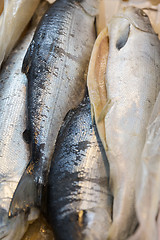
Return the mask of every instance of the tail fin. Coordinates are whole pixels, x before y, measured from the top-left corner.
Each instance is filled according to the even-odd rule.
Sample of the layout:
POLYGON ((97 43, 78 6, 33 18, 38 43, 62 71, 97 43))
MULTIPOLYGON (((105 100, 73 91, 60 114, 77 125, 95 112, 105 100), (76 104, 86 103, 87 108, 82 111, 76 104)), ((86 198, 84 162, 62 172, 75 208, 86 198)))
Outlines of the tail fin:
POLYGON ((35 177, 33 173, 34 166, 33 166, 32 162, 30 162, 27 167, 21 178, 17 187, 15 191, 10 205, 8 218, 9 217, 10 218, 17 215, 23 211, 24 212, 30 211, 30 209, 34 207, 38 207, 39 208, 41 204, 42 186, 42 185, 37 183, 39 182, 35 180, 35 177))

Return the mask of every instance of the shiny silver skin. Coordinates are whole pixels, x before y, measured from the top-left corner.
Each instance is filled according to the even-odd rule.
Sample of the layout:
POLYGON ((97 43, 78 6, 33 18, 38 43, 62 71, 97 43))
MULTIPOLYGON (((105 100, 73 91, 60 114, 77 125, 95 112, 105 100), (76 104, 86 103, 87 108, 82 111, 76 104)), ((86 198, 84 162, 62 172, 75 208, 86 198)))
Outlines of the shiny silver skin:
POLYGON ((160 211, 159 213, 160 208, 159 204, 160 200, 159 188, 160 182, 160 127, 160 93, 159 93, 150 118, 146 131, 146 138, 144 147, 142 152, 141 159, 136 181, 136 212, 139 224, 138 228, 133 236, 128 240, 142 240, 140 239, 148 240, 152 239, 153 240, 158 240, 160 237, 160 232, 159 217, 160 211))
POLYGON ((93 13, 94 8, 91 1, 90 6, 87 1, 63 0, 58 0, 51 6, 42 19, 36 31, 32 41, 24 59, 22 70, 26 75, 28 79, 28 88, 27 92, 28 96, 27 102, 28 112, 27 130, 30 141, 30 145, 31 159, 24 173, 16 190, 10 209, 10 215, 14 216, 21 211, 26 211, 34 206, 43 208, 43 204, 45 201, 45 189, 47 182, 51 159, 53 154, 55 142, 63 120, 68 111, 78 105, 84 96, 86 81, 84 76, 90 57, 91 52, 95 38, 94 15, 90 14, 89 10, 93 13), (81 2, 86 4, 82 7, 81 2))
POLYGON ((58 136, 53 157, 49 176, 48 195, 48 211, 49 221, 55 232, 56 238, 62 240, 80 240, 84 239, 93 240, 106 240, 108 231, 111 224, 112 202, 112 196, 109 189, 109 167, 103 146, 100 140, 95 126, 92 122, 91 115, 89 98, 87 95, 80 105, 76 109, 69 112, 65 119, 58 136))
POLYGON ((21 71, 22 62, 28 47, 34 34, 35 28, 42 15, 41 14, 45 11, 48 4, 41 3, 34 16, 34 20, 31 24, 26 34, 23 39, 13 51, 1 70, 0 75, 0 239, 11 240, 16 240, 21 239, 28 225, 28 221, 32 220, 37 217, 38 212, 33 210, 31 215, 22 213, 12 219, 8 219, 9 206, 15 190, 26 166, 27 166, 29 159, 29 150, 28 145, 24 142, 22 134, 26 127, 26 96, 27 78, 21 71))

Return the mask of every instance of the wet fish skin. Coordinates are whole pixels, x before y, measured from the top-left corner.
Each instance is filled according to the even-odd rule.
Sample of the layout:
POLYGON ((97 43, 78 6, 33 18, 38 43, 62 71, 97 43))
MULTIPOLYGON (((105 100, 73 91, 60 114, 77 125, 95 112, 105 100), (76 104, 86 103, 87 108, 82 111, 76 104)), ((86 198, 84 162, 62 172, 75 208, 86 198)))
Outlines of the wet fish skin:
POLYGON ((70 109, 77 106, 84 96, 86 82, 84 78, 84 74, 88 63, 95 38, 94 16, 91 16, 89 10, 93 13, 94 7, 89 7, 88 1, 81 1, 87 4, 82 6, 81 2, 61 0, 55 2, 45 14, 35 33, 34 37, 24 59, 22 71, 26 73, 28 80, 28 128, 31 141, 31 160, 23 176, 15 193, 10 209, 10 215, 15 215, 20 211, 25 210, 33 206, 40 207, 43 201, 42 197, 46 194, 41 195, 46 185, 51 159, 54 150, 54 146, 59 129, 66 114, 70 109), (87 12, 83 9, 87 7, 87 12), (22 197, 22 190, 24 194, 22 197))
POLYGON ((94 124, 92 123, 89 98, 87 95, 80 105, 76 109, 69 112, 66 117, 63 125, 60 130, 57 140, 53 157, 49 176, 48 195, 48 211, 49 221, 55 232, 57 239, 63 240, 66 239, 90 239, 105 240, 107 236, 107 232, 111 224, 112 198, 109 188, 108 182, 109 178, 109 165, 101 142, 98 135, 94 124))
MULTIPOLYGON (((127 8, 123 8, 112 20, 108 26, 108 32, 103 31, 109 42, 109 46, 108 55, 105 62, 106 66, 106 72, 99 81, 100 83, 105 78, 106 89, 105 95, 106 103, 99 109, 94 99, 99 99, 96 94, 102 98, 102 94, 97 92, 98 87, 94 88, 91 84, 94 80, 88 76, 88 84, 92 107, 94 110, 96 121, 101 138, 106 148, 106 152, 110 166, 110 179, 111 189, 114 197, 113 210, 113 222, 108 234, 108 240, 125 239, 132 234, 137 223, 135 208, 135 180, 140 161, 141 154, 145 140, 147 124, 157 96, 160 89, 160 43, 157 36, 152 29, 149 19, 145 13, 140 9, 131 7, 127 8), (100 128, 100 123, 103 124, 102 128, 105 129, 105 134, 100 128), (104 118, 99 119, 103 114, 104 118)), ((94 62, 94 56, 90 56, 95 64, 96 58, 94 62)), ((100 34, 98 41, 102 43, 100 34)), ((92 71, 89 65, 90 76, 92 71)))
POLYGON ((30 213, 22 213, 12 219, 8 219, 9 206, 15 190, 26 166, 27 166, 29 159, 29 150, 28 146, 23 139, 22 134, 26 127, 26 96, 27 78, 21 71, 22 62, 28 47, 31 41, 37 24, 40 19, 40 15, 44 13, 48 4, 41 3, 36 11, 34 19, 29 27, 28 31, 24 37, 10 55, 0 72, 0 120, 1 124, 0 129, 0 200, 0 239, 11 240, 16 240, 21 239, 28 226, 29 222, 38 216, 38 212, 36 209, 32 209, 30 213))
MULTIPOLYGON (((110 162, 110 166, 112 174, 111 181, 113 185, 114 198, 113 217, 113 224, 109 234, 109 239, 123 239, 125 235, 130 234, 133 230, 135 215, 135 210, 134 206, 135 200, 135 177, 139 166, 141 153, 144 145, 146 132, 146 127, 158 93, 160 89, 160 66, 159 62, 160 58, 160 43, 157 36, 150 27, 148 18, 141 10, 134 8, 128 8, 126 16, 130 16, 130 12, 136 13, 132 15, 129 22, 128 20, 130 31, 128 39, 124 47, 117 51, 115 44, 117 40, 114 36, 114 19, 112 29, 109 30, 109 35, 111 38, 108 62, 107 67, 106 82, 108 98, 111 99, 113 105, 105 117, 106 135, 106 139, 108 147, 107 155, 110 162), (118 52, 119 60, 123 60, 121 65, 115 64, 116 53, 118 52), (136 17, 138 14, 142 21, 137 21, 136 17), (148 20, 148 25, 143 25, 143 18, 144 22, 148 20), (119 79, 119 84, 117 85, 116 80, 119 79), (136 45, 138 52, 134 50, 136 45), (117 73, 113 72, 117 67, 117 73), (111 84, 110 79, 114 79, 111 84), (126 228, 130 228, 130 231, 126 228), (136 20, 137 22, 134 26, 136 20)), ((117 31, 122 23, 119 20, 117 31)))
POLYGON ((18 0, 20 1, 14 0, 4 0, 4 8, 2 13, 0 16, 0 67, 4 59, 5 60, 6 60, 9 54, 17 42, 23 31, 29 22, 35 11, 40 1, 41 0, 18 0), (24 15, 24 11, 25 9, 25 13, 24 15))
POLYGON ((160 197, 159 192, 160 174, 159 176, 160 168, 160 163, 159 159, 160 153, 160 92, 155 103, 146 131, 147 129, 145 144, 142 152, 140 164, 138 171, 136 183, 136 212, 139 224, 139 226, 134 235, 129 238, 129 240, 138 240, 142 239, 147 240, 153 239, 154 240, 159 240, 159 203, 160 197))
MULTIPOLYGON (((22 132, 24 131, 26 123, 25 114, 26 88, 27 83, 27 79, 25 75, 21 73, 21 65, 27 48, 32 38, 32 34, 30 34, 12 53, 10 58, 8 59, 1 72, 0 77, 0 116, 1 126, 0 130, 1 134, 0 139, 0 158, 1 162, 0 173, 0 210, 1 214, 0 225, 0 239, 13 239, 13 237, 15 234, 13 230, 13 235, 8 236, 8 232, 13 229, 17 229, 12 220, 8 222, 8 212, 10 203, 14 192, 25 168, 28 162, 29 156, 29 150, 23 140, 22 136, 22 132), (7 238, 2 237, 7 234, 7 238)), ((17 217, 17 223, 20 217, 20 222, 26 223, 21 215, 17 217)), ((19 233, 20 237, 22 235, 19 233)))

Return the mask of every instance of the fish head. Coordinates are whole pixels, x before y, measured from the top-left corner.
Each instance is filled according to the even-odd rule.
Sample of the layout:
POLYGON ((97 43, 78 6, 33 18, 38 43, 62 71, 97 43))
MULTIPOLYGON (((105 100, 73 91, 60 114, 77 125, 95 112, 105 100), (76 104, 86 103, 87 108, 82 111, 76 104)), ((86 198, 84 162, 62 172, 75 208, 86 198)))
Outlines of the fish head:
POLYGON ((116 46, 117 50, 121 50, 126 44, 131 36, 136 36, 137 33, 142 33, 155 34, 155 33, 151 25, 149 18, 145 12, 141 9, 131 6, 129 7, 125 7, 120 9, 118 13, 114 16, 112 18, 108 24, 109 45, 113 44, 113 46, 116 46))
POLYGON ((133 26, 141 31, 150 33, 155 34, 155 33, 151 25, 151 24, 150 20, 148 16, 142 9, 131 6, 129 7, 125 7, 121 8, 119 12, 112 19, 117 18, 117 21, 122 18, 123 19, 127 20, 129 24, 133 25, 133 26))

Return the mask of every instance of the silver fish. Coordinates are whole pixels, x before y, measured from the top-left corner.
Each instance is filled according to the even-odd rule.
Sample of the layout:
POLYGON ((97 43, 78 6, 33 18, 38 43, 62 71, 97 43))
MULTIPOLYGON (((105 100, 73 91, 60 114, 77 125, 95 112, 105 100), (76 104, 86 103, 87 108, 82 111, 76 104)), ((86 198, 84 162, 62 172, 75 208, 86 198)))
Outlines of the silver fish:
POLYGON ((158 94, 160 90, 160 41, 151 26, 148 16, 140 9, 131 7, 121 9, 108 25, 108 29, 103 30, 98 38, 93 51, 89 68, 88 81, 89 94, 99 133, 105 147, 110 166, 110 183, 114 198, 113 209, 113 222, 108 234, 108 239, 117 240, 125 239, 133 232, 137 222, 135 211, 135 200, 136 174, 140 164, 140 159, 144 144, 146 135, 146 129, 149 119, 152 110, 158 94), (105 52, 101 51, 105 48, 105 52))
MULTIPOLYGON (((21 68, 24 56, 30 43, 34 33, 37 22, 41 15, 38 15, 30 27, 27 34, 24 38, 12 52, 5 64, 4 64, 0 74, 0 144, 0 212, 0 239, 14 240, 21 239, 28 225, 30 220, 37 218, 38 214, 37 210, 31 212, 26 214, 22 213, 12 219, 8 219, 8 215, 10 203, 14 192, 26 166, 27 166, 29 159, 29 151, 28 146, 23 139, 22 134, 25 129, 26 125, 26 108, 25 110, 26 102, 26 93, 27 79, 25 75, 21 72, 21 68)), ((42 3, 37 10, 42 12, 46 10, 47 4, 42 3)))
POLYGON ((89 97, 87 96, 78 107, 67 115, 59 133, 56 144, 55 150, 52 161, 51 170, 49 175, 48 198, 48 214, 50 223, 54 230, 57 239, 64 240, 78 240, 82 239, 93 240, 106 240, 108 230, 111 224, 112 202, 112 196, 110 192, 108 183, 109 177, 109 166, 103 146, 100 140, 95 127, 92 123, 90 108, 89 97))
POLYGON ((159 214, 160 192, 160 150, 160 93, 159 93, 147 127, 146 139, 141 158, 140 166, 138 171, 136 185, 136 210, 139 226, 135 234, 129 239, 132 240, 148 240, 152 239, 153 240, 157 240, 160 238, 159 231, 160 226, 158 221, 158 225, 156 221, 159 214))
POLYGON ((91 52, 95 39, 95 31, 94 24, 96 9, 93 1, 58 0, 54 3, 45 14, 36 31, 34 37, 26 54, 23 64, 22 70, 27 75, 28 81, 28 119, 27 126, 28 138, 30 139, 31 159, 21 179, 12 201, 10 209, 10 215, 13 216, 17 214, 21 211, 26 211, 34 206, 43 208, 42 203, 45 202, 45 193, 42 194, 47 182, 51 159, 53 154, 55 142, 64 117, 69 110, 77 106, 84 96, 86 82, 84 76, 87 65, 89 61, 91 52))

